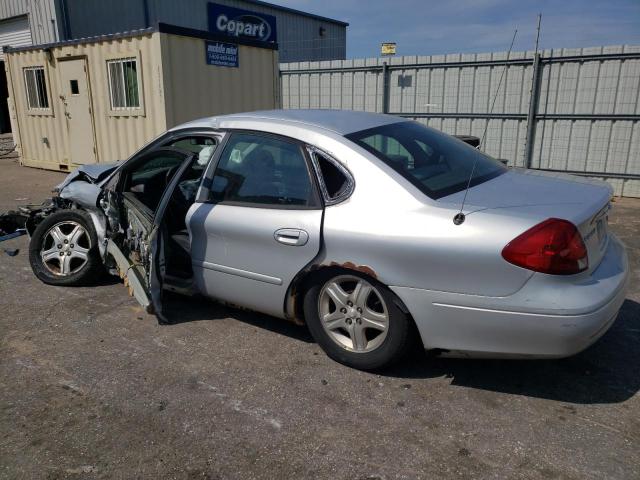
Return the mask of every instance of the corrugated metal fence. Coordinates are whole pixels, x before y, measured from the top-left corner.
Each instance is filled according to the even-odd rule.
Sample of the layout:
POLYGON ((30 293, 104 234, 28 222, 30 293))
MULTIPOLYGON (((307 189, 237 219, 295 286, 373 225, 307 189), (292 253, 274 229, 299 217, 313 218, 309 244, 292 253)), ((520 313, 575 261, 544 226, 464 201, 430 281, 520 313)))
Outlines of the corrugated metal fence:
POLYGON ((640 197, 640 46, 614 46, 577 49, 543 50, 536 57, 533 52, 493 53, 390 57, 318 62, 280 63, 282 108, 337 108, 389 113, 417 120, 451 134, 466 134, 481 137, 486 125, 487 133, 485 151, 497 158, 508 159, 509 165, 556 171, 563 171, 607 179, 614 187, 617 195, 640 197), (492 112, 491 107, 503 69, 504 78, 492 112))

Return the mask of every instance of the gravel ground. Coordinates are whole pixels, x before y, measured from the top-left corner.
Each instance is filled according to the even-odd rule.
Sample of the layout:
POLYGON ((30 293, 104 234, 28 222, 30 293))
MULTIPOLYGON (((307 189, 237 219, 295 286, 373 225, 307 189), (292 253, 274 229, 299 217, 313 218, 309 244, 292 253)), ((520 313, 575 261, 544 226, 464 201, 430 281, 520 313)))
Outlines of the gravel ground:
MULTIPOLYGON (((378 375, 351 370, 328 359, 303 328, 254 313, 237 310, 206 301, 173 299, 174 307, 185 311, 182 324, 163 326, 142 311, 117 280, 92 288, 63 288, 44 285, 33 276, 28 265, 26 236, 0 244, 0 477, 34 479, 83 478, 269 479, 284 478, 379 479, 453 478, 640 479, 640 281, 640 200, 622 199, 615 203, 611 227, 628 245, 634 271, 631 290, 615 325, 597 344, 574 358, 555 361, 492 361, 430 359, 418 353, 399 366, 378 375), (3 249, 20 248, 19 255, 10 258, 3 249)), ((0 210, 44 199, 63 174, 19 167, 14 159, 0 159, 0 210)))

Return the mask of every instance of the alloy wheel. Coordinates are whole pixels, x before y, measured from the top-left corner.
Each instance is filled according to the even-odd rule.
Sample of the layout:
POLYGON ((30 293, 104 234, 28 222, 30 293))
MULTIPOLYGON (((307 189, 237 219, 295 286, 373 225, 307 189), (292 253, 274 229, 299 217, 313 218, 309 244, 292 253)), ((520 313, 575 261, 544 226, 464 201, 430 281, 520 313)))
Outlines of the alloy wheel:
POLYGON ((75 221, 65 221, 56 224, 45 233, 40 253, 43 265, 52 273, 59 276, 67 276, 78 272, 86 265, 91 245, 90 237, 85 228, 75 221))
POLYGON ((349 351, 359 353, 366 353, 374 350, 382 345, 387 335, 389 327, 389 313, 383 297, 377 288, 362 278, 350 275, 342 275, 330 279, 321 289, 318 299, 318 310, 320 321, 326 333, 339 346, 349 351))

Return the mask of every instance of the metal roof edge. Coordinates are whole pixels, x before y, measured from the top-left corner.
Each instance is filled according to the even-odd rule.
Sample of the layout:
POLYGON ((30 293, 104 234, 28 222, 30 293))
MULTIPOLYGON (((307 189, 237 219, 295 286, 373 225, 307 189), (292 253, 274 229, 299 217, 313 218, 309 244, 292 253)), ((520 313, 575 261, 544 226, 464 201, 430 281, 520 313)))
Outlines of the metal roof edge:
POLYGON ((72 45, 101 42, 102 41, 141 36, 157 32, 159 30, 154 27, 147 28, 109 34, 66 40, 43 44, 37 44, 25 46, 14 47, 8 46, 4 47, 4 53, 8 53, 24 51, 46 49, 72 45))
POLYGON ((56 42, 15 47, 7 46, 3 48, 3 53, 8 53, 26 51, 47 49, 73 45, 95 43, 112 40, 141 36, 151 34, 156 32, 215 41, 228 42, 243 45, 274 50, 278 50, 278 44, 274 42, 270 43, 239 37, 235 37, 217 34, 208 31, 188 28, 166 23, 160 22, 155 25, 156 26, 128 31, 60 41, 56 42))
POLYGON ((284 6, 274 4, 259 0, 243 0, 247 3, 282 11, 307 17, 336 24, 345 27, 349 26, 349 23, 335 19, 307 12, 284 6))

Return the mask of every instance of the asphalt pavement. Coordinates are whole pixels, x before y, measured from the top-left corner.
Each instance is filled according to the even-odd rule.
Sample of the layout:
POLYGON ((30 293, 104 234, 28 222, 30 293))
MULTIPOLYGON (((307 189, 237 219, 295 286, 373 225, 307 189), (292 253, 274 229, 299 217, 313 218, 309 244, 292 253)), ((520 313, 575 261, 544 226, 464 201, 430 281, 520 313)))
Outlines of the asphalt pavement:
MULTIPOLYGON (((621 199, 615 203, 610 226, 627 244, 633 265, 631 290, 615 325, 597 344, 573 358, 550 361, 449 360, 430 358, 418 353, 394 368, 375 374, 352 370, 328 359, 303 327, 203 300, 172 297, 173 308, 181 312, 181 323, 160 326, 155 317, 144 313, 117 278, 91 288, 65 288, 42 285, 29 270, 26 236, 0 243, 0 478, 49 479, 273 479, 288 478, 359 479, 486 478, 567 479, 640 479, 640 200, 621 199), (3 249, 20 250, 11 257, 3 249)), ((18 166, 15 159, 0 159, 0 211, 21 203, 41 201, 64 175, 18 166)))

